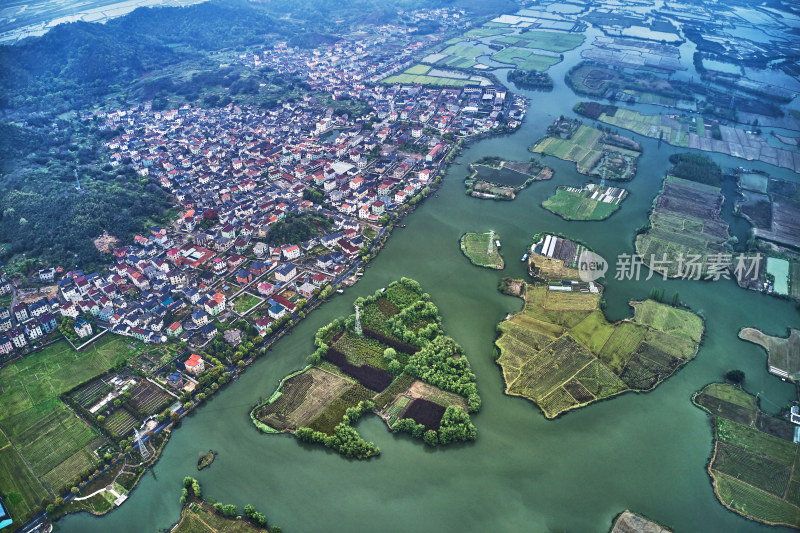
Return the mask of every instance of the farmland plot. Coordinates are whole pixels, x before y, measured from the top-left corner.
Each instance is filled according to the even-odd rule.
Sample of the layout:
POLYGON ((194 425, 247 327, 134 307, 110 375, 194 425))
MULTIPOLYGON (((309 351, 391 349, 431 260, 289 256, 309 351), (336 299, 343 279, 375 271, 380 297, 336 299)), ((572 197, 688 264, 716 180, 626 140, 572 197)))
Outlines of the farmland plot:
POLYGON ((646 391, 652 389, 695 354, 702 334, 702 321, 690 312, 673 308, 653 301, 631 302, 635 312, 634 318, 611 324, 599 309, 599 294, 570 291, 551 291, 545 286, 527 285, 524 310, 499 324, 501 337, 495 342, 500 354, 497 360, 502 369, 507 394, 528 398, 539 406, 547 418, 553 418, 571 409, 630 390, 646 391), (678 345, 677 355, 674 347, 667 349, 666 345, 678 345), (652 342, 644 342, 652 332, 652 342))

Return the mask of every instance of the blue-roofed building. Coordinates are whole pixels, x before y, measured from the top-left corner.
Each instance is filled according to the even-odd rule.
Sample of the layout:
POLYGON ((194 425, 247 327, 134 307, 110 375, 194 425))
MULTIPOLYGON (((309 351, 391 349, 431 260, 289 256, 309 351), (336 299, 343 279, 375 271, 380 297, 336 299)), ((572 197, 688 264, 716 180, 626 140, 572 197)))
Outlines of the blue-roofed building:
POLYGON ((286 314, 286 308, 279 303, 271 299, 267 301, 270 305, 268 312, 269 316, 273 319, 276 320, 282 317, 286 314))

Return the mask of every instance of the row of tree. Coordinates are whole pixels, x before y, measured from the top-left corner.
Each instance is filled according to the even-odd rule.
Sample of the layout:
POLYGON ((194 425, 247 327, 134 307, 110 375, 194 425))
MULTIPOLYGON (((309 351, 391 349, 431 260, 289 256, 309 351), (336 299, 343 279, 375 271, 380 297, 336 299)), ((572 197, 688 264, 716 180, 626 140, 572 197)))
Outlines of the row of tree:
POLYGON ((336 426, 332 435, 327 435, 322 432, 306 427, 297 428, 295 435, 300 441, 308 443, 318 443, 334 450, 348 458, 365 459, 379 455, 381 450, 373 443, 365 441, 352 426, 361 416, 375 407, 372 401, 368 400, 359 402, 357 406, 348 408, 341 423, 336 426))

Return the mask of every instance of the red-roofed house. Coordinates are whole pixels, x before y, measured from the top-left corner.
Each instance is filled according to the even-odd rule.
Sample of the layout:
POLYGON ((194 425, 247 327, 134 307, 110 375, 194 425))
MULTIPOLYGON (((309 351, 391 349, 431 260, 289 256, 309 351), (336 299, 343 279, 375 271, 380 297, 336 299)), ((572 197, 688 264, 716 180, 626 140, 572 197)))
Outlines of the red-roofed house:
POLYGON ((197 354, 192 354, 186 361, 184 364, 187 372, 188 372, 194 375, 198 375, 204 371, 204 361, 197 354))

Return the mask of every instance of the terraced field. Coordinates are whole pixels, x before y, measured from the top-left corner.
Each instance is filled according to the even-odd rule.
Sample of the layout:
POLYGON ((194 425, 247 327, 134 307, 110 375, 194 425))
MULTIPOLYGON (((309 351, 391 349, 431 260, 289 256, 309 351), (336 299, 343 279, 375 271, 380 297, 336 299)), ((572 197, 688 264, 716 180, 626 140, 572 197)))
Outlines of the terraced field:
POLYGON ((769 416, 760 411, 756 398, 733 385, 716 383, 707 386, 693 397, 693 403, 706 411, 714 418, 714 452, 708 468, 718 499, 728 508, 748 518, 769 524, 796 527, 800 524, 800 474, 797 467, 800 460, 800 446, 790 441, 793 430, 783 439, 760 429, 765 428, 774 429, 787 422, 769 416))
POLYGON ((499 324, 501 335, 496 342, 499 352, 498 363, 502 369, 507 394, 525 397, 537 404, 547 418, 554 418, 567 411, 630 390, 649 391, 695 355, 703 330, 702 320, 692 313, 652 301, 631 302, 635 317, 611 324, 599 309, 599 294, 551 291, 545 286, 527 285, 524 310, 499 324))

